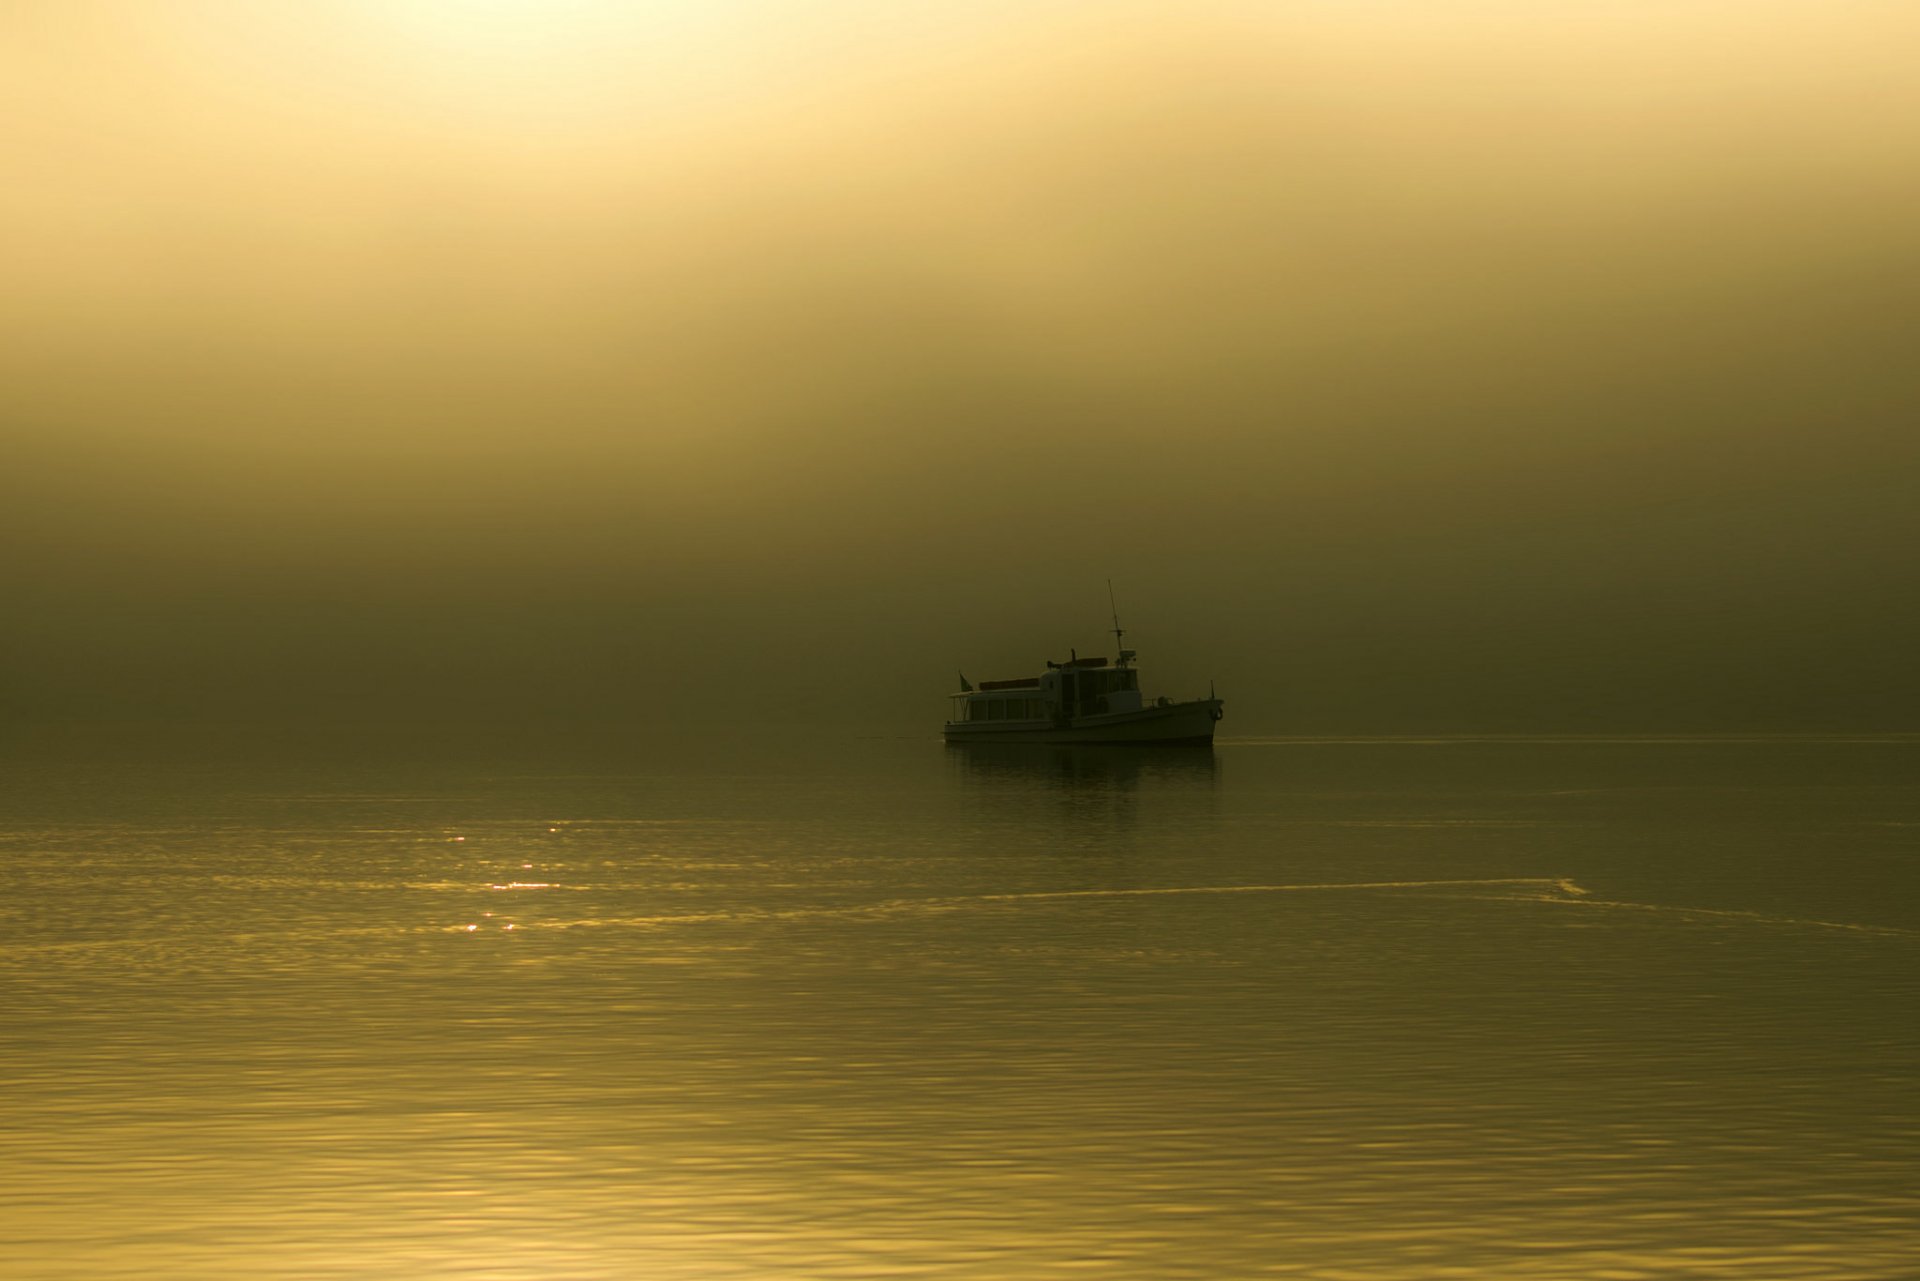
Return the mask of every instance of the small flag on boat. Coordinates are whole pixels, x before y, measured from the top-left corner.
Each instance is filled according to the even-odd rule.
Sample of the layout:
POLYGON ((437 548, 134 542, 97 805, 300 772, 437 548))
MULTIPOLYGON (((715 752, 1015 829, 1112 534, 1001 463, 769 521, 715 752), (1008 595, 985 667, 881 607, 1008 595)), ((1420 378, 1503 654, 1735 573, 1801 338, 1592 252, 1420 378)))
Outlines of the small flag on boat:
POLYGON ((959 676, 961 692, 973 692, 974 688, 967 680, 962 671, 959 676))

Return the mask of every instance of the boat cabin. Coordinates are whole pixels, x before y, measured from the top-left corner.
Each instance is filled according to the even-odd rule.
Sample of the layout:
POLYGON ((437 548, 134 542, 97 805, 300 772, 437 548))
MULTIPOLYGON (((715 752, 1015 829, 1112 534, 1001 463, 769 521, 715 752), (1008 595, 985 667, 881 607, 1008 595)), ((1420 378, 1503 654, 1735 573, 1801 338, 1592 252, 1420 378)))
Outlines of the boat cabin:
POLYGON ((1142 707, 1137 671, 1130 666, 1134 652, 1122 649, 1120 659, 1110 666, 1108 657, 1073 657, 1062 663, 1047 662, 1048 670, 1040 676, 1014 680, 988 681, 953 696, 953 722, 1033 722, 1045 724, 1081 717, 1139 711, 1142 707))

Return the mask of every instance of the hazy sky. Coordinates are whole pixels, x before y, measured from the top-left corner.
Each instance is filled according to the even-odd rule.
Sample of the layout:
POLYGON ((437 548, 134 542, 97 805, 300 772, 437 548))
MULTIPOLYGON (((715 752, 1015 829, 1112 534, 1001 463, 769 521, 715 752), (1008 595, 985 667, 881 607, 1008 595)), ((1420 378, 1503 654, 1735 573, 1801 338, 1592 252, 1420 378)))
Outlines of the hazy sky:
POLYGON ((617 0, 29 0, 0 10, 0 591, 0 714, 31 720, 135 716, 791 720, 934 730, 956 667, 987 679, 1100 645, 1110 576, 1154 690, 1192 695, 1217 678, 1233 731, 1915 728, 1920 719, 1920 361, 1920 10, 1908 0, 1286 0, 1179 3, 617 0))

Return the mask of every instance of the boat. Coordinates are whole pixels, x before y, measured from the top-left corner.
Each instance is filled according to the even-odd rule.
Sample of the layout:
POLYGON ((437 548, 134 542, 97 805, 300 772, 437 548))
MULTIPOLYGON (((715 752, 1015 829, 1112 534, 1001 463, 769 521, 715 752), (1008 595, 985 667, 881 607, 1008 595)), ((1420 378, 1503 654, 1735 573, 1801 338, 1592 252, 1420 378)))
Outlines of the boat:
POLYGON ((944 723, 943 734, 948 742, 998 742, 1108 744, 1210 744, 1225 704, 1210 690, 1207 698, 1174 701, 1161 696, 1148 703, 1140 691, 1134 651, 1120 645, 1124 636, 1116 613, 1113 630, 1118 657, 1080 657, 1073 649, 1065 662, 1048 661, 1042 675, 1019 679, 984 681, 974 685, 961 676, 961 689, 952 695, 952 719, 944 723))

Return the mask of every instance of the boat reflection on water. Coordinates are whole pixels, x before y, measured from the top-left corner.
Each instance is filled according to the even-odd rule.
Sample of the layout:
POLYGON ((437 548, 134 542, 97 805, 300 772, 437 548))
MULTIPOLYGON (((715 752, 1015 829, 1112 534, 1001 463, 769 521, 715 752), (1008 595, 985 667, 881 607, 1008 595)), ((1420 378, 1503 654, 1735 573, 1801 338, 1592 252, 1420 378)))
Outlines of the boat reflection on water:
POLYGON ((1219 768, 1211 743, 1152 745, 1048 744, 948 740, 948 755, 958 776, 967 782, 1020 790, 1043 789, 1082 792, 1133 792, 1144 782, 1177 787, 1214 786, 1219 768))
POLYGON ((949 741, 946 754, 959 805, 972 819, 1003 830, 1008 847, 1083 853, 1104 865, 1121 850, 1130 849, 1146 832, 1165 831, 1165 823, 1184 831, 1211 815, 1218 802, 1219 766, 1211 745, 1114 745, 949 741))

